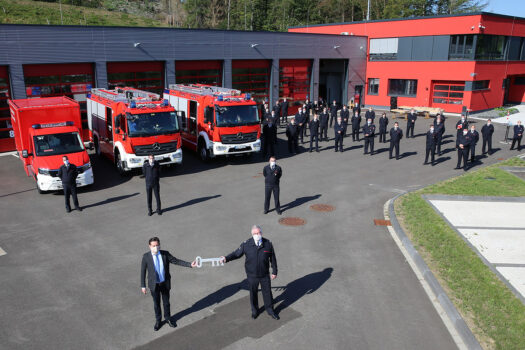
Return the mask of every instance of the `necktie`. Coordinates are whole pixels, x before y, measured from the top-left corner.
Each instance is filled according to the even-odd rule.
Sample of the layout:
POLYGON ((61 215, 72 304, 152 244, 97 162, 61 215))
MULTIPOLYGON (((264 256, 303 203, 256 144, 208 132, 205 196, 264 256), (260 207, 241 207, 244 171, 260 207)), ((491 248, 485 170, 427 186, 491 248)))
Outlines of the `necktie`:
POLYGON ((157 275, 157 282, 160 282, 161 278, 160 265, 159 258, 159 254, 156 254, 155 257, 156 261, 155 268, 157 275))

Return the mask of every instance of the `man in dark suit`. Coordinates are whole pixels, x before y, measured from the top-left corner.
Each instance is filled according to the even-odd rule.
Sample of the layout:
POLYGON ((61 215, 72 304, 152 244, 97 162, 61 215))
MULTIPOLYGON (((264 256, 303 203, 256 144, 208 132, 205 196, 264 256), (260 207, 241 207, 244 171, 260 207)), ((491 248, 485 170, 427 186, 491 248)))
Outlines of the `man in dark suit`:
POLYGON ((168 251, 160 250, 160 241, 158 237, 149 238, 149 245, 150 251, 144 254, 141 263, 141 277, 140 275, 142 293, 147 295, 146 284, 146 273, 147 275, 147 285, 150 290, 153 299, 156 322, 153 329, 156 331, 161 328, 161 311, 160 302, 162 296, 162 300, 164 311, 164 317, 166 322, 171 327, 177 327, 171 320, 170 306, 169 297, 170 299, 171 277, 169 269, 169 263, 192 268, 196 266, 195 260, 191 263, 178 259, 171 255, 168 251))
POLYGON ((290 123, 287 125, 286 130, 286 135, 288 139, 288 147, 289 153, 293 153, 295 154, 299 153, 298 144, 298 135, 299 131, 298 126, 295 122, 295 118, 292 118, 290 123))
POLYGON ((313 143, 315 139, 315 142, 316 152, 319 152, 318 142, 319 140, 319 129, 320 123, 317 114, 314 114, 312 122, 311 120, 309 125, 310 133, 310 147, 309 152, 311 153, 313 150, 313 143))
POLYGON ((153 155, 150 154, 147 161, 143 164, 143 174, 145 177, 148 211, 148 216, 152 216, 152 191, 154 194, 156 199, 156 203, 157 209, 156 211, 158 215, 162 215, 161 203, 160 196, 160 166, 159 162, 155 160, 153 155))
POLYGON ((264 214, 268 214, 269 208, 270 198, 273 191, 276 214, 281 215, 280 205, 279 198, 280 186, 279 186, 281 175, 282 177, 282 171, 281 167, 276 164, 276 158, 272 156, 269 161, 269 164, 265 166, 263 170, 263 174, 265 178, 265 195, 264 210, 264 214))
POLYGON ((351 119, 352 131, 352 140, 355 141, 360 141, 359 136, 359 132, 361 120, 361 117, 358 111, 354 111, 354 113, 351 119))
POLYGON ((343 105, 343 107, 340 113, 341 119, 342 117, 342 122, 344 127, 344 131, 343 136, 346 136, 347 128, 348 124, 350 121, 350 116, 349 111, 346 106, 347 105, 343 105))
POLYGON ((344 125, 343 125, 341 116, 338 116, 336 122, 334 126, 335 142, 335 152, 343 152, 343 145, 344 129, 344 125))
POLYGON ((407 138, 411 137, 414 138, 414 131, 415 123, 417 119, 417 114, 413 108, 412 108, 410 112, 407 117, 407 125, 406 136, 407 138))
POLYGON ((482 154, 487 154, 486 150, 488 150, 488 155, 492 154, 492 136, 494 132, 494 127, 491 122, 491 119, 488 119, 485 125, 482 127, 481 132, 483 141, 482 150, 482 154))
POLYGON ((337 113, 339 109, 339 107, 335 99, 330 107, 330 121, 329 126, 331 127, 333 126, 333 122, 337 119, 337 113))
POLYGON ((476 131, 475 126, 473 123, 470 127, 470 131, 469 132, 471 137, 470 152, 470 160, 472 163, 475 162, 475 148, 479 139, 479 133, 476 131))
POLYGON ((431 165, 434 166, 435 164, 435 157, 437 141, 438 134, 435 130, 434 125, 431 124, 429 130, 426 135, 426 145, 425 160, 423 164, 424 165, 428 164, 428 159, 430 153, 431 156, 431 165))
POLYGON ((366 124, 363 126, 364 142, 364 154, 368 154, 369 145, 370 147, 370 155, 374 155, 374 146, 375 130, 376 128, 371 119, 368 119, 366 124))
POLYGON ((441 155, 441 145, 445 127, 440 115, 439 116, 439 113, 434 121, 434 130, 436 133, 436 140, 437 146, 436 144, 438 156, 439 155, 441 155))
POLYGON ((281 120, 280 115, 281 111, 281 107, 278 100, 275 103, 275 104, 272 109, 273 115, 275 119, 275 122, 276 126, 280 126, 280 122, 281 120))
POLYGON ((467 162, 468 162, 469 149, 471 141, 471 138, 468 132, 467 128, 461 130, 461 132, 457 138, 456 142, 456 146, 458 153, 458 160, 457 165, 455 169, 460 169, 462 160, 463 160, 463 167, 464 171, 468 171, 468 166, 467 162))
POLYGON ((515 143, 517 143, 517 147, 518 153, 521 149, 521 140, 523 135, 524 129, 524 128, 521 124, 521 120, 518 120, 516 125, 515 125, 513 129, 514 133, 512 142, 510 150, 513 150, 514 148, 515 143))
POLYGON ((254 320, 259 315, 258 290, 260 284, 266 311, 273 319, 279 320, 279 316, 275 312, 273 308, 273 299, 271 291, 271 280, 274 280, 277 276, 278 271, 276 257, 273 245, 271 241, 262 237, 262 230, 259 226, 254 225, 251 230, 252 238, 241 243, 240 247, 230 254, 226 256, 221 256, 221 262, 226 263, 240 258, 246 255, 245 267, 250 293, 251 316, 254 320), (272 273, 268 272, 271 264, 272 273))
POLYGON ((298 126, 299 137, 300 137, 302 145, 304 143, 303 138, 303 129, 307 126, 305 125, 306 121, 305 114, 304 115, 303 111, 301 107, 299 107, 298 111, 295 116, 295 120, 298 126))
POLYGON ((285 97, 281 104, 280 110, 281 112, 281 121, 282 123, 286 123, 287 122, 288 114, 288 105, 287 98, 285 97))
POLYGON ((374 112, 373 107, 369 107, 365 114, 365 120, 371 119, 372 121, 372 123, 374 123, 375 117, 375 110, 374 112))
POLYGON ((273 116, 270 114, 266 114, 263 123, 263 134, 264 144, 263 153, 263 157, 269 156, 273 156, 275 152, 274 146, 275 142, 275 133, 274 131, 275 125, 273 116))
POLYGON ((319 118, 320 124, 320 136, 321 140, 328 141, 327 132, 329 120, 329 115, 326 107, 324 107, 322 112, 319 118))
POLYGON ((64 194, 65 198, 65 204, 66 212, 69 213, 71 212, 70 201, 70 196, 72 196, 74 205, 76 210, 82 211, 78 201, 77 194, 76 179, 78 175, 78 171, 75 165, 70 163, 67 156, 62 157, 64 164, 59 168, 57 176, 61 179, 64 194))
POLYGON ((386 142, 386 137, 387 129, 389 121, 386 115, 387 114, 383 112, 380 118, 379 119, 379 142, 387 143, 386 142))
POLYGON ((398 122, 395 122, 393 128, 391 128, 390 133, 390 140, 389 155, 389 159, 392 159, 392 153, 394 148, 395 148, 396 156, 396 160, 400 159, 399 158, 399 150, 400 140, 402 139, 403 135, 402 131, 399 127, 399 126, 398 122))
POLYGON ((461 119, 456 123, 456 127, 457 135, 455 136, 459 137, 462 134, 465 129, 468 131, 468 126, 469 124, 464 115, 461 115, 461 119))

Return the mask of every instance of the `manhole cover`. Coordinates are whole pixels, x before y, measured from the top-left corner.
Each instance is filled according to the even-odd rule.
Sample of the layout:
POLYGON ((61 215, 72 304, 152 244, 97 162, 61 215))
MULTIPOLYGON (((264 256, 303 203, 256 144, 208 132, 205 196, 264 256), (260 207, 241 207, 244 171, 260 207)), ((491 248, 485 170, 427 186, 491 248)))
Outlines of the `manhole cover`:
POLYGON ((390 220, 374 219, 374 224, 377 226, 391 226, 391 222, 390 220))
POLYGON ((335 210, 335 207, 331 205, 323 204, 314 204, 310 206, 311 211, 312 210, 322 212, 330 212, 335 210))
POLYGON ((303 219, 298 217, 286 217, 279 219, 279 223, 283 225, 292 226, 301 226, 305 224, 307 222, 303 219))

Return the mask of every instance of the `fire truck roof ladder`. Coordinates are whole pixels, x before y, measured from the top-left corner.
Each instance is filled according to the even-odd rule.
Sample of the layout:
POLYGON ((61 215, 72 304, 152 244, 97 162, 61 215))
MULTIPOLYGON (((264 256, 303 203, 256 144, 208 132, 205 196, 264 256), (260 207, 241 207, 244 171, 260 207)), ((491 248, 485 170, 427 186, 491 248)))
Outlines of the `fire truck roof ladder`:
POLYGON ((117 102, 128 102, 136 98, 140 98, 140 102, 149 102, 160 99, 160 95, 153 93, 140 90, 132 88, 124 89, 118 88, 114 90, 109 90, 101 88, 91 88, 91 94, 104 98, 117 102))
POLYGON ((191 85, 175 84, 170 84, 169 89, 190 93, 202 95, 218 95, 241 96, 241 91, 239 90, 221 87, 213 86, 207 86, 197 85, 189 84, 191 85))

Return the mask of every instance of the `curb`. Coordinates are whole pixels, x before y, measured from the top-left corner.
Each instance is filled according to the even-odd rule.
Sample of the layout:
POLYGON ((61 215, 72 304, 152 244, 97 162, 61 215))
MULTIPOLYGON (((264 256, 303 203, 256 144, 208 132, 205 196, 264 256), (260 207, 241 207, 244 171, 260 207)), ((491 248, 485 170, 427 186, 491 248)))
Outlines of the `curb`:
POLYGON ((464 320, 457 310, 432 272, 416 250, 408 237, 398 222, 394 209, 394 201, 403 194, 399 194, 385 203, 385 218, 390 220, 392 225, 390 230, 400 242, 398 244, 406 258, 412 260, 411 265, 416 275, 420 274, 423 280, 422 285, 425 281, 429 288, 429 297, 433 297, 442 309, 445 315, 441 314, 437 305, 434 305, 446 325, 459 348, 474 349, 483 349, 464 320), (456 335, 461 339, 457 339, 456 335))

